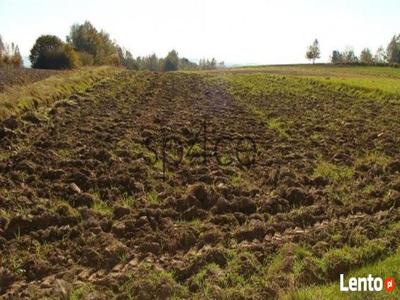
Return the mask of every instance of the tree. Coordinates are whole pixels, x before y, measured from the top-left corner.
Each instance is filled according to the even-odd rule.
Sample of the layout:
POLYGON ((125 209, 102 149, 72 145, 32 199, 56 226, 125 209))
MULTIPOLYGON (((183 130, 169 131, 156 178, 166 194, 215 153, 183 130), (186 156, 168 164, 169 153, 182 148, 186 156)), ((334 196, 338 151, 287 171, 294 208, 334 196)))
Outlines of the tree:
POLYGON ((370 50, 371 49, 366 48, 364 49, 363 49, 360 55, 360 62, 366 64, 372 64, 374 62, 372 54, 370 50))
POLYGON ((382 46, 380 46, 377 50, 377 51, 374 57, 374 62, 380 64, 381 64, 385 63, 387 59, 386 52, 382 46))
POLYGON ((141 59, 141 64, 140 69, 142 69, 152 71, 160 71, 160 61, 156 54, 154 52, 152 55, 145 57, 141 59))
POLYGON ((355 54, 353 48, 349 47, 348 46, 342 54, 343 60, 344 63, 349 64, 357 63, 359 61, 357 56, 355 54))
POLYGON ((36 41, 33 47, 30 52, 30 59, 33 68, 53 68, 53 63, 50 57, 63 46, 63 42, 56 36, 52 35, 41 35, 36 41))
POLYGON ((1 35, 0 38, 0 66, 5 65, 9 66, 18 67, 16 68, 22 67, 23 63, 21 54, 20 53, 18 45, 11 43, 11 46, 3 42, 1 35))
POLYGON ((173 50, 169 52, 164 61, 163 68, 164 71, 173 71, 178 70, 179 63, 179 59, 177 51, 173 50))
POLYGON ((12 55, 10 60, 12 65, 17 68, 22 67, 23 63, 22 57, 20 53, 18 45, 11 44, 13 45, 12 49, 12 55))
POLYGON ((212 69, 216 69, 217 63, 216 59, 214 58, 212 58, 210 64, 210 68, 212 69))
POLYGON ((79 58, 73 48, 69 45, 64 44, 57 36, 51 35, 41 35, 36 41, 32 49, 31 50, 30 59, 33 68, 52 69, 68 69, 77 67, 79 64, 79 58))
POLYGON ((120 63, 124 66, 129 69, 135 70, 139 70, 138 65, 130 51, 124 49, 118 46, 117 49, 118 54, 120 63))
POLYGON ((86 62, 90 61, 92 60, 95 65, 110 64, 114 64, 118 63, 117 59, 118 55, 117 51, 117 47, 111 40, 108 33, 101 31, 100 32, 89 22, 87 21, 82 24, 75 24, 71 26, 70 33, 67 37, 67 41, 74 49, 80 53, 85 53, 83 56, 86 62), (92 59, 88 59, 88 55, 92 55, 92 59))
POLYGON ((339 52, 341 51, 335 50, 332 53, 331 57, 331 61, 334 65, 335 64, 343 63, 343 55, 339 52))
POLYGON ((389 63, 400 63, 400 33, 398 36, 394 35, 387 47, 387 59, 389 63))
POLYGON ((86 66, 92 66, 94 63, 94 57, 90 54, 84 51, 82 52, 77 52, 79 57, 79 62, 80 60, 81 65, 86 66))
POLYGON ((197 69, 197 64, 192 62, 188 59, 184 57, 180 59, 179 60, 179 64, 178 69, 185 70, 192 70, 197 69))
POLYGON ((309 46, 307 51, 306 54, 306 58, 310 60, 312 60, 313 64, 315 63, 315 60, 320 58, 320 52, 319 43, 317 39, 315 39, 312 45, 309 46))
POLYGON ((199 64, 199 69, 204 70, 209 70, 216 69, 217 65, 217 62, 215 58, 210 59, 212 60, 202 58, 204 59, 200 59, 199 64))
POLYGON ((79 55, 77 53, 73 48, 71 45, 65 44, 62 50, 61 57, 65 58, 64 59, 64 68, 69 69, 79 67, 80 65, 79 55))

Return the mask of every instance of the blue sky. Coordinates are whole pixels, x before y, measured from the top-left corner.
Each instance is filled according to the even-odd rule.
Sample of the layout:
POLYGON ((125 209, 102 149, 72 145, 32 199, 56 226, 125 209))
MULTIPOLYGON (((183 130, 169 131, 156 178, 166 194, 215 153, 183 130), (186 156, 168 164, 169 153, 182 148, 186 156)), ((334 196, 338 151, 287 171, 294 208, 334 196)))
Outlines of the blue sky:
POLYGON ((42 34, 55 34, 64 40, 72 23, 81 23, 86 20, 91 21, 97 28, 106 30, 116 42, 131 50, 134 56, 154 53, 163 56, 174 47, 180 55, 193 59, 212 56, 230 63, 245 64, 249 63, 266 64, 299 63, 307 62, 304 56, 306 48, 315 38, 319 39, 321 46, 321 62, 327 62, 333 49, 342 49, 351 45, 358 54, 365 46, 375 51, 381 45, 386 46, 393 34, 400 33, 400 1, 396 0, 340 0, 336 1, 310 0, 248 0, 244 1, 226 0, 118 0, 111 1, 77 0, 61 1, 57 0, 19 0, 0 0, 0 33, 7 42, 13 41, 18 44, 23 55, 27 56, 36 38, 42 34))

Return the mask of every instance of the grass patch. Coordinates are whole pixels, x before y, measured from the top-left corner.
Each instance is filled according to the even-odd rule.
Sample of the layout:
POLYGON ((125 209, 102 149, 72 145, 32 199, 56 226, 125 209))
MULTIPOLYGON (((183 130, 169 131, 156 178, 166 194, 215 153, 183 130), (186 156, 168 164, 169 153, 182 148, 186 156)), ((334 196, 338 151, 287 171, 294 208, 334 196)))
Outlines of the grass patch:
POLYGON ((289 137, 288 133, 287 132, 287 126, 289 126, 285 123, 279 118, 274 118, 267 120, 267 127, 273 130, 276 130, 281 136, 285 137, 289 137))
POLYGON ((71 291, 70 291, 68 299, 71 300, 79 300, 87 298, 95 289, 93 285, 89 284, 80 284, 80 285, 76 287, 71 291))
POLYGON ((126 282, 119 287, 118 295, 124 295, 125 299, 186 299, 188 294, 186 288, 176 282, 173 276, 173 273, 159 268, 154 267, 147 263, 142 263, 135 272, 131 274, 126 282))
MULTIPOLYGON (((396 299, 396 298, 400 291, 398 285, 397 285, 392 293, 388 293, 384 290, 380 292, 369 293, 367 292, 358 292, 348 293, 340 292, 339 287, 339 278, 338 281, 328 285, 316 286, 303 288, 297 291, 290 292, 283 297, 283 299, 291 300, 320 299, 396 299)), ((370 274, 384 278, 390 276, 397 280, 400 278, 400 247, 394 254, 383 260, 361 268, 355 271, 345 274, 346 276, 345 282, 347 282, 349 277, 365 277, 370 274)), ((351 253, 347 253, 346 256, 351 260, 351 253)), ((342 255, 343 253, 338 252, 337 255, 342 255)))
POLYGON ((153 190, 154 191, 150 191, 147 195, 147 200, 149 203, 150 204, 159 204, 160 200, 157 192, 153 190))
POLYGON ((319 160, 314 170, 312 177, 322 177, 328 179, 330 183, 326 188, 326 190, 332 199, 337 202, 344 203, 349 203, 352 199, 352 195, 348 183, 353 178, 354 174, 354 169, 351 167, 343 165, 337 165, 323 160, 319 160))
POLYGON ((55 151, 60 158, 64 159, 68 159, 73 157, 73 151, 72 149, 60 148, 58 149, 55 150, 55 151))
POLYGON ((357 158, 355 165, 359 166, 363 164, 373 165, 371 164, 377 165, 381 167, 385 167, 390 160, 390 157, 382 153, 376 152, 369 152, 357 158))
POLYGON ((317 165, 314 171, 313 177, 316 177, 321 176, 328 179, 333 182, 338 183, 344 182, 348 180, 351 180, 354 174, 354 172, 353 168, 346 166, 336 165, 329 162, 320 160, 317 164, 317 165))
POLYGON ((244 180, 241 175, 242 174, 235 173, 230 176, 230 180, 231 184, 235 187, 239 187, 243 185, 244 184, 244 180))
POLYGON ((68 97, 76 92, 82 92, 103 78, 105 78, 122 71, 120 69, 109 67, 98 67, 94 68, 85 68, 52 76, 40 81, 24 86, 17 86, 11 87, 4 93, 0 94, 0 119, 4 119, 12 115, 17 114, 22 111, 36 109, 43 105, 49 105, 57 101, 68 97))
POLYGON ((94 201, 92 209, 102 215, 106 216, 111 217, 113 213, 113 211, 112 207, 108 206, 105 202, 101 200, 100 195, 97 193, 92 194, 94 197, 94 201))
POLYGON ((130 208, 134 207, 135 203, 136 202, 134 197, 127 194, 124 194, 120 202, 121 202, 122 206, 130 208))
POLYGON ((50 210, 51 210, 59 214, 61 213, 66 216, 76 217, 80 217, 80 214, 76 208, 72 207, 68 201, 64 199, 60 198, 58 198, 51 201, 49 201, 50 210))
POLYGON ((258 280, 259 270, 259 263, 255 257, 250 252, 239 250, 231 250, 227 252, 228 261, 226 267, 223 268, 217 264, 213 263, 208 264, 201 268, 199 272, 190 279, 192 286, 196 291, 194 299, 253 299, 258 293, 260 281, 258 280))

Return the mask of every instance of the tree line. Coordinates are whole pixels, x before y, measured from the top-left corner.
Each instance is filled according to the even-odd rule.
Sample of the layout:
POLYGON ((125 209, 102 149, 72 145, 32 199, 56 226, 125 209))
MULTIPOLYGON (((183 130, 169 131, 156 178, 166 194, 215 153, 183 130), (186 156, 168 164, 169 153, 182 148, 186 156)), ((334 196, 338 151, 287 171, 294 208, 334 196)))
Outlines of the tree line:
MULTIPOLYGON (((385 50, 381 45, 373 55, 372 51, 368 48, 364 48, 361 52, 359 56, 356 55, 353 48, 349 47, 342 51, 337 50, 333 50, 330 59, 331 63, 336 64, 354 64, 377 65, 391 65, 396 66, 400 65, 400 34, 396 35, 395 33, 385 50)), ((319 43, 316 38, 313 43, 307 48, 306 54, 306 58, 314 63, 316 59, 320 58, 320 50, 319 43)))
POLYGON ((0 34, 0 67, 8 66, 17 67, 21 67, 23 63, 22 57, 19 50, 18 45, 17 45, 12 42, 11 45, 4 42, 2 37, 0 34))
MULTIPOLYGON (((190 61, 186 58, 180 58, 176 50, 171 50, 165 58, 160 58, 153 54, 146 56, 133 58, 132 53, 111 40, 109 34, 102 30, 98 31, 90 22, 87 21, 82 24, 75 24, 71 26, 69 35, 66 38, 65 42, 58 37, 53 35, 43 35, 38 38, 31 50, 30 59, 33 68, 52 69, 70 69, 82 66, 92 66, 107 65, 124 66, 129 69, 136 70, 167 71, 200 69, 212 69, 217 67, 216 59, 205 60, 198 64, 190 61)), ((221 62, 217 65, 221 67, 221 62)))
POLYGON ((121 64, 129 69, 136 70, 164 71, 187 70, 210 70, 224 67, 224 62, 217 62, 216 58, 208 59, 200 59, 199 63, 195 63, 184 57, 180 58, 176 50, 171 50, 165 58, 160 58, 154 53, 150 55, 146 56, 139 56, 134 58, 130 51, 124 49, 120 47, 117 48, 121 64))

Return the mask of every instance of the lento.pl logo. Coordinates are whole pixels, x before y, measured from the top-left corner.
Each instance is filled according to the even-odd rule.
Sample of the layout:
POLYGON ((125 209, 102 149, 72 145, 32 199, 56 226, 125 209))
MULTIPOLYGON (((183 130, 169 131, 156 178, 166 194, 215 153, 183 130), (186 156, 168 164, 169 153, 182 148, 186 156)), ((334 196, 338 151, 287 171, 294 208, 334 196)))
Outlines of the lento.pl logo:
POLYGON ((379 292, 383 290, 383 288, 390 293, 394 290, 395 286, 395 281, 392 277, 388 277, 384 280, 380 277, 374 277, 370 274, 366 277, 350 277, 347 283, 345 281, 344 274, 340 274, 340 291, 345 292, 361 292, 365 291, 372 292, 379 292))

